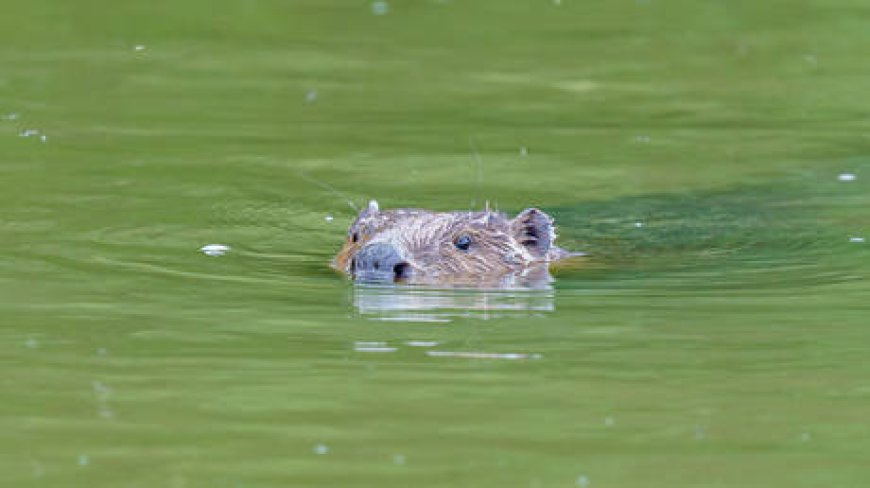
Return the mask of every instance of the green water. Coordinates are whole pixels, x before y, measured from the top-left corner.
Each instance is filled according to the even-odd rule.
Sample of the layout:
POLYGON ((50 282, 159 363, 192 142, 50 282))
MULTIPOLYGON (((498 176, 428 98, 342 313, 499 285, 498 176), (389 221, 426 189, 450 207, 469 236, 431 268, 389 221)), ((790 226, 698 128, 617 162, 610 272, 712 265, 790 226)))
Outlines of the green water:
POLYGON ((0 21, 0 264, 0 469, 3 487, 654 487, 861 487, 870 485, 870 241, 870 148, 870 9, 860 0, 753 1, 395 0, 378 16, 364 0, 130 2, 33 0, 5 3, 0 21), (326 267, 354 214, 345 199, 361 204, 374 196, 385 207, 411 206, 447 210, 481 207, 486 200, 511 213, 535 205, 556 216, 562 246, 592 254, 584 263, 559 268, 551 290, 499 293, 354 287, 326 267), (198 248, 211 242, 232 246, 223 257, 207 257, 198 248))

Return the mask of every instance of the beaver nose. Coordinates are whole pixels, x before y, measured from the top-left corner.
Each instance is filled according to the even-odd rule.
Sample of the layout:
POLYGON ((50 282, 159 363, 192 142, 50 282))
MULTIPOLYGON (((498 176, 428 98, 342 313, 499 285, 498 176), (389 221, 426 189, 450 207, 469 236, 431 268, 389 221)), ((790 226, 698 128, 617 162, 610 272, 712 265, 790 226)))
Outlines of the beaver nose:
POLYGON ((391 281, 406 278, 410 270, 409 264, 404 260, 395 247, 386 243, 374 243, 365 246, 360 250, 352 261, 351 265, 354 278, 361 281, 391 281))

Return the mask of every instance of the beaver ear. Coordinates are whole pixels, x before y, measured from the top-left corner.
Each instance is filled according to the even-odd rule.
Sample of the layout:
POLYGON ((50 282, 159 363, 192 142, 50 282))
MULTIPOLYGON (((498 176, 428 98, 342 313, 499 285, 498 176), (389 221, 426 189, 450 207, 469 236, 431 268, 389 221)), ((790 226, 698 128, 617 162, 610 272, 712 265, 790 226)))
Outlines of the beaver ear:
POLYGON ((512 231, 514 236, 521 245, 528 249, 531 254, 537 258, 545 258, 550 249, 555 236, 554 234, 553 221, 550 216, 536 208, 529 208, 524 210, 519 214, 510 222, 512 231))

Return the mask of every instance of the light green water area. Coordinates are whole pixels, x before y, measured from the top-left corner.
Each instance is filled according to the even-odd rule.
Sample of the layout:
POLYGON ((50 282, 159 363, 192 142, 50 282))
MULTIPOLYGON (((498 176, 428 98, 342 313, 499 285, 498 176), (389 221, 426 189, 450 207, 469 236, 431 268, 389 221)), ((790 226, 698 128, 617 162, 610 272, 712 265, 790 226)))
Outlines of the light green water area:
POLYGON ((0 21, 0 467, 3 487, 259 488, 282 487, 863 487, 870 485, 870 9, 864 0, 749 1, 687 0, 338 0, 158 1, 135 2, 32 0, 4 3, 0 21), (509 214, 537 205, 555 217, 562 246, 590 256, 555 268, 552 287, 536 290, 458 290, 354 285, 327 267, 355 213, 371 197, 387 208, 412 206, 440 210, 482 208, 486 201, 509 214), (207 243, 231 247, 218 257, 199 251, 207 243))

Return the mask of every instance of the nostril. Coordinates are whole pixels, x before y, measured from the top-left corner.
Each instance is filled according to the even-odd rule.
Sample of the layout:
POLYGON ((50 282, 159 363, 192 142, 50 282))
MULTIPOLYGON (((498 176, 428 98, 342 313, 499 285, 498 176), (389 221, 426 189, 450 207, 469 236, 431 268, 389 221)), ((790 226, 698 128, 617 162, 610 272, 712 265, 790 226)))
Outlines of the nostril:
POLYGON ((357 267, 357 264, 356 259, 352 259, 350 263, 350 268, 352 272, 355 272, 357 267))
POLYGON ((380 268, 380 263, 377 261, 376 260, 373 264, 373 268, 376 270, 379 270, 380 268))
POLYGON ((410 266, 407 262, 402 262, 394 265, 393 269, 394 279, 399 280, 408 278, 410 270, 410 266))

